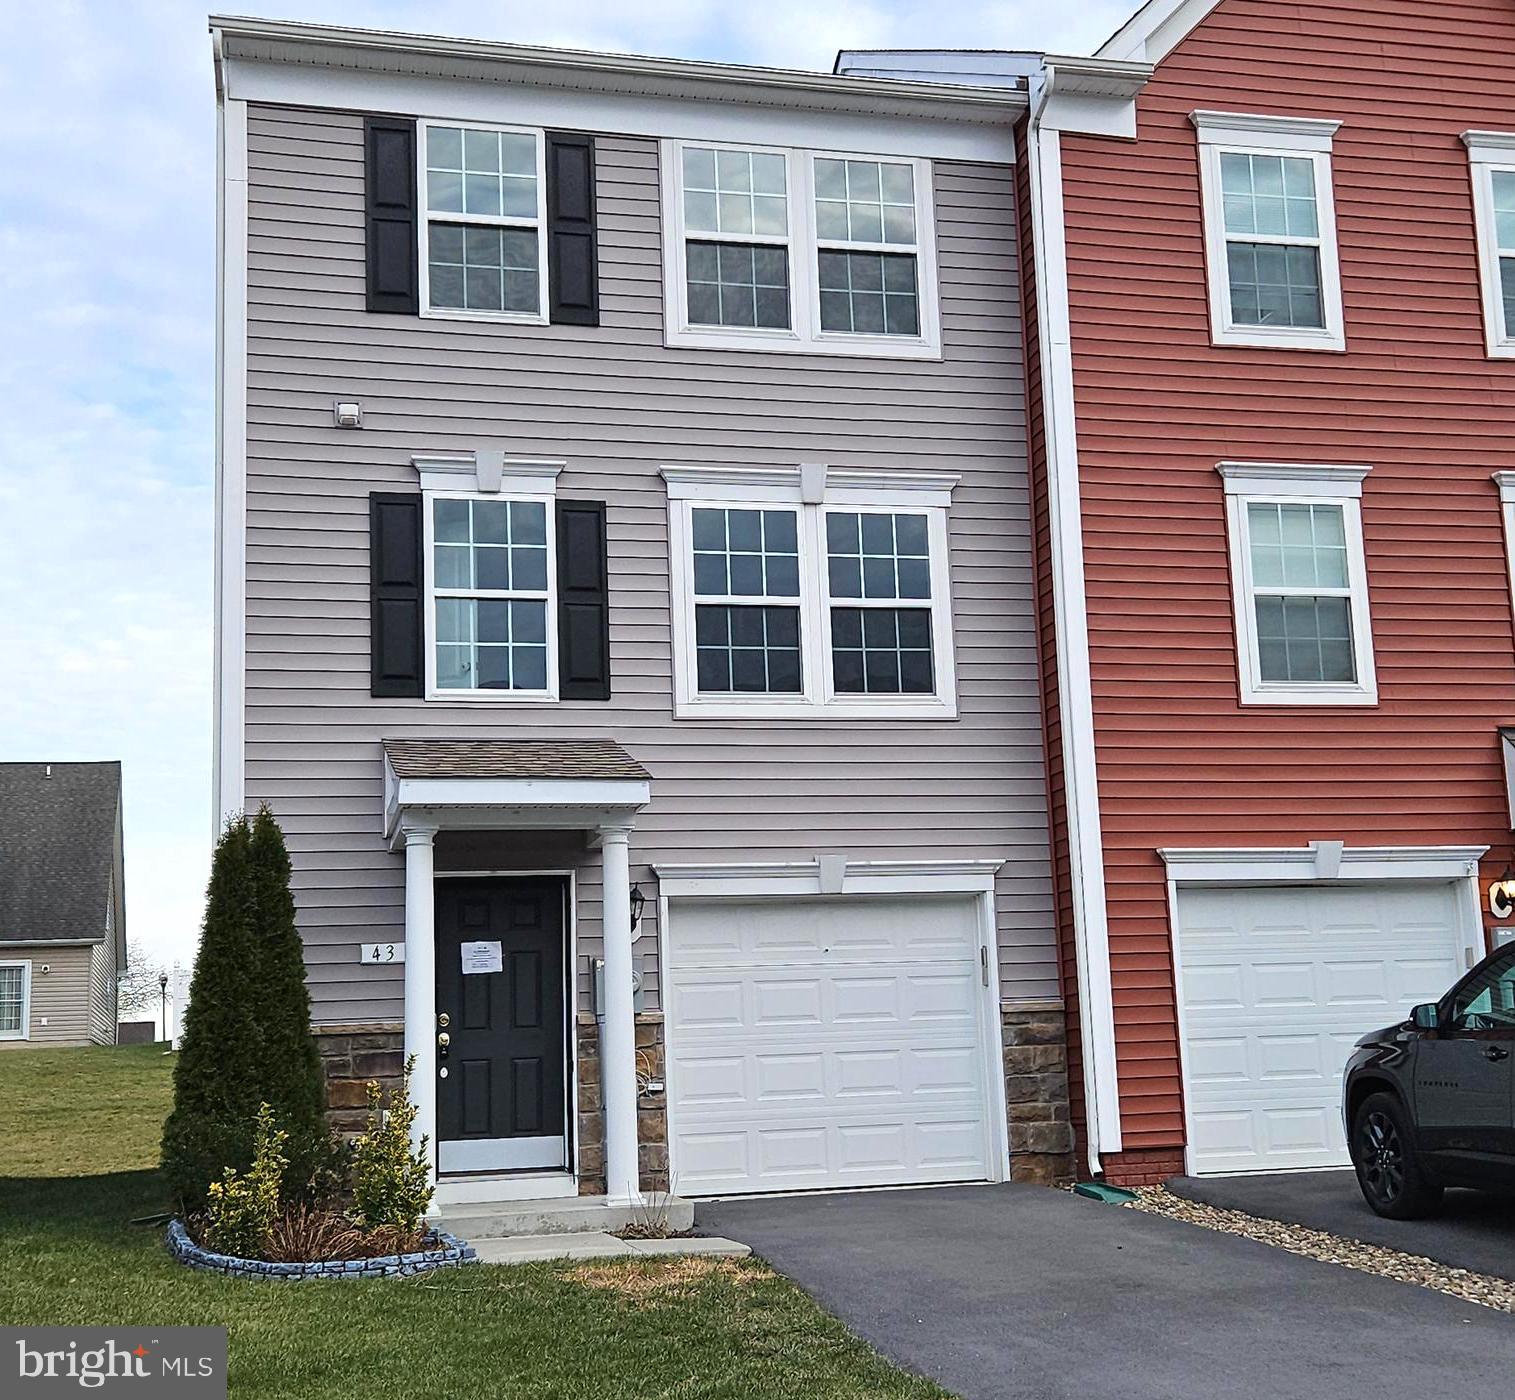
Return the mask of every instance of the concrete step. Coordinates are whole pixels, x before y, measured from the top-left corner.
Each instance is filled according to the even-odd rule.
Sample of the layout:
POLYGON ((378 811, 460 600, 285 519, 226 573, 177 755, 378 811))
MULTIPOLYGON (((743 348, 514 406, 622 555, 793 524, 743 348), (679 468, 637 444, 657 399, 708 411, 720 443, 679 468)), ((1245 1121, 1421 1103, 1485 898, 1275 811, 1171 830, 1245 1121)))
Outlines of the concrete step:
POLYGON ((749 1247, 728 1239, 697 1237, 650 1240, 622 1240, 610 1234, 595 1232, 480 1239, 475 1246, 481 1264, 514 1264, 556 1259, 619 1258, 644 1258, 688 1256, 727 1258, 745 1258, 751 1253, 749 1247))
POLYGON ((479 1240, 564 1234, 614 1234, 629 1227, 654 1221, 677 1233, 693 1228, 694 1203, 678 1197, 660 1198, 655 1205, 631 1206, 611 1204, 605 1197, 579 1197, 461 1205, 443 1210, 439 1222, 444 1230, 476 1244, 479 1240))

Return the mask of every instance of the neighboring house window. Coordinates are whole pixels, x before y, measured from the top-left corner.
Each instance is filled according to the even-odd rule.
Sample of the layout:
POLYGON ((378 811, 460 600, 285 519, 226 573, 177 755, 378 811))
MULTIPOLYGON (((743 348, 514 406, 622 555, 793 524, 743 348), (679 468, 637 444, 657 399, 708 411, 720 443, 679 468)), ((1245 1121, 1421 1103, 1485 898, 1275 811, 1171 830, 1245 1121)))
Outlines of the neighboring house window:
POLYGON ((676 711, 682 716, 950 718, 956 711, 947 551, 947 513, 954 477, 928 473, 802 469, 690 468, 664 467, 669 493, 674 589, 676 711))
POLYGON ((547 319, 543 201, 545 182, 545 149, 542 131, 433 123, 421 123, 422 202, 423 206, 421 265, 424 310, 431 314, 543 323, 547 319))
POLYGON ((556 466, 526 463, 515 480, 503 479, 498 493, 456 489, 474 473, 471 461, 464 471, 447 473, 435 465, 424 471, 424 564, 426 583, 427 695, 436 699, 549 700, 557 698, 556 549, 553 515, 556 466))
POLYGON ((30 963, 25 961, 0 963, 0 1039, 25 1039, 29 1037, 30 963))
POLYGON ((1226 495, 1242 702, 1260 704, 1372 704, 1377 700, 1360 511, 1361 484, 1368 468, 1234 463, 1220 464, 1226 495))
POLYGON ((1462 135, 1469 152, 1479 256, 1487 352, 1492 358, 1515 358, 1515 133, 1468 131, 1462 135))
POLYGON ((1345 347, 1330 157, 1332 138, 1340 122, 1198 111, 1191 115, 1198 134, 1213 342, 1217 344, 1341 350, 1345 347))
POLYGON ((665 216, 666 338, 669 345, 934 358, 940 355, 930 163, 922 160, 864 158, 839 154, 668 141, 662 147, 665 216))

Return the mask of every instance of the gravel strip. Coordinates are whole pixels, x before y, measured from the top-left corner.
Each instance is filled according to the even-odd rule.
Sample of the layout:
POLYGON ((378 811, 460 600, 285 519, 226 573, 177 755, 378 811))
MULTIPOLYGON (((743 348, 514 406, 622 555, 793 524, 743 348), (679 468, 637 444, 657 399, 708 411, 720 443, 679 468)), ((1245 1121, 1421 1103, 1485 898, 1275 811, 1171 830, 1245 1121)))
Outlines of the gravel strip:
POLYGON ((1515 1282, 1444 1265, 1430 1259, 1300 1226, 1252 1216, 1240 1211, 1219 1208, 1182 1198, 1161 1187, 1137 1188, 1138 1199, 1126 1207, 1214 1230, 1239 1235, 1298 1255, 1428 1288, 1499 1311, 1515 1314, 1515 1282))

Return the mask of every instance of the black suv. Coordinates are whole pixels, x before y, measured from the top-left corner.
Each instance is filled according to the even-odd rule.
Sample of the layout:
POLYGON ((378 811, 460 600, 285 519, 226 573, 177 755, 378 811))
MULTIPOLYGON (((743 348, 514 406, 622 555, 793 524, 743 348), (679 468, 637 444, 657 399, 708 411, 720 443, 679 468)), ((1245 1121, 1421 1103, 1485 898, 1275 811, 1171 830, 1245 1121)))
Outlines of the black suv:
POLYGON ((1515 1192, 1515 945, 1497 950, 1463 978, 1441 1001, 1414 1007, 1410 1020, 1363 1036, 1347 1063, 1344 1087, 1344 1115, 1353 1163, 1362 1192, 1374 1212, 1393 1219, 1412 1219, 1435 1212, 1447 1185, 1515 1192))

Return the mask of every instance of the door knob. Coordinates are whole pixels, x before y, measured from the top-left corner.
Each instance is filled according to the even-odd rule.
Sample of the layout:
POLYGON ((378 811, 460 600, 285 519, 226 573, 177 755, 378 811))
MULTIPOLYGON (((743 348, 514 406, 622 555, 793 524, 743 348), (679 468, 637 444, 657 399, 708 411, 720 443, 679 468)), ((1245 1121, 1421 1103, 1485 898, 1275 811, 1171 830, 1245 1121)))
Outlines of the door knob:
POLYGON ((1498 1046, 1490 1045, 1485 1047, 1484 1052, 1485 1058, 1491 1061, 1501 1061, 1509 1058, 1510 1052, 1506 1049, 1498 1046))
POLYGON ((450 1035, 446 1032, 440 1032, 437 1037, 437 1044, 439 1048, 439 1059, 444 1060, 447 1058, 450 1044, 450 1035))

